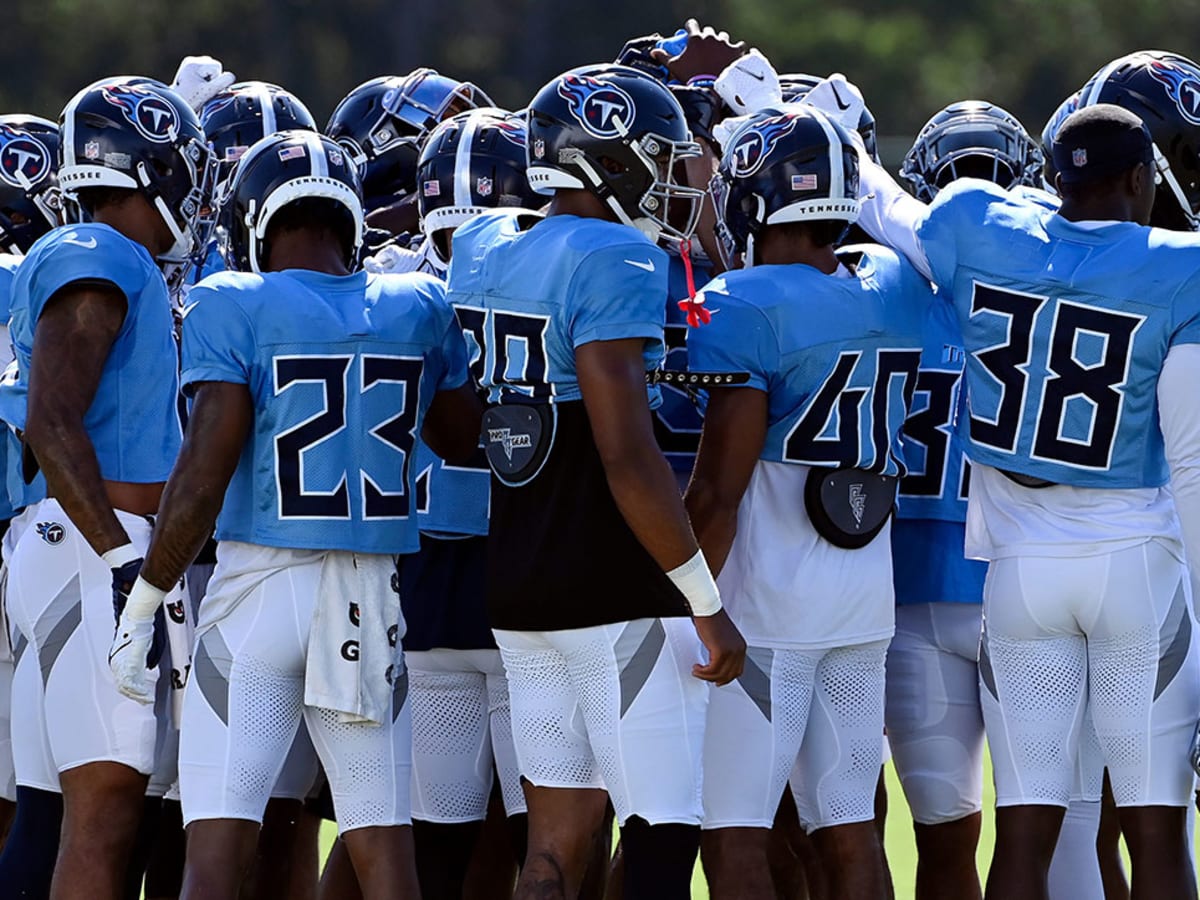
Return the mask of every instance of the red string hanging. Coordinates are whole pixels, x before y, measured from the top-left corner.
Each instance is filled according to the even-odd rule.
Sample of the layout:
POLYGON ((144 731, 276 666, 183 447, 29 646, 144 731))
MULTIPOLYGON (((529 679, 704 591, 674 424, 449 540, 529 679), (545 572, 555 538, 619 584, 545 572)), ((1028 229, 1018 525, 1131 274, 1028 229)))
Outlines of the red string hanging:
POLYGON ((684 239, 680 245, 680 256, 683 262, 684 266, 688 295, 686 299, 679 301, 678 307, 686 313, 688 327, 695 328, 710 322, 712 317, 711 312, 703 307, 704 298, 697 296, 692 262, 690 254, 691 246, 691 239, 684 239))

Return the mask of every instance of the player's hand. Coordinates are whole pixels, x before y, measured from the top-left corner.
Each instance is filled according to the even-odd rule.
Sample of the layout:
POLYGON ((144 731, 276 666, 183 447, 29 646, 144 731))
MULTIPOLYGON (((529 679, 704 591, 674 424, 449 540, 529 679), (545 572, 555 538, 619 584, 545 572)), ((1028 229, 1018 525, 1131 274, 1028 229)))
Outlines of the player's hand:
POLYGON ((140 556, 111 569, 112 581, 112 592, 114 615, 114 620, 119 621, 126 607, 130 593, 137 580, 145 559, 140 556))
POLYGON ((852 134, 856 133, 865 105, 861 91, 854 85, 848 82, 841 73, 834 73, 817 84, 802 99, 800 103, 817 109, 826 114, 827 117, 841 125, 852 134))
POLYGON ((119 620, 108 657, 109 665, 121 694, 137 701, 148 704, 153 702, 157 675, 148 661, 153 652, 156 631, 154 619, 137 619, 125 613, 119 620))
POLYGON ((723 608, 713 615, 693 618, 695 628, 709 655, 709 660, 706 665, 694 664, 692 672, 694 677, 720 685, 728 684, 742 673, 747 647, 744 639, 723 608))
POLYGON ((171 88, 177 93, 198 113, 207 101, 232 85, 236 79, 234 74, 224 70, 223 63, 210 56, 187 56, 182 60, 171 84, 171 88))
POLYGON ((736 59, 719 74, 713 86, 716 92, 730 109, 738 116, 744 116, 782 103, 783 99, 779 76, 769 60, 756 49, 752 49, 747 53, 736 59))
POLYGON ((701 28, 696 19, 690 19, 685 23, 686 43, 681 52, 672 55, 669 49, 659 48, 651 51, 652 58, 667 69, 672 78, 685 83, 695 76, 702 75, 717 76, 731 63, 745 53, 744 42, 732 42, 727 32, 717 32, 710 26, 701 28))

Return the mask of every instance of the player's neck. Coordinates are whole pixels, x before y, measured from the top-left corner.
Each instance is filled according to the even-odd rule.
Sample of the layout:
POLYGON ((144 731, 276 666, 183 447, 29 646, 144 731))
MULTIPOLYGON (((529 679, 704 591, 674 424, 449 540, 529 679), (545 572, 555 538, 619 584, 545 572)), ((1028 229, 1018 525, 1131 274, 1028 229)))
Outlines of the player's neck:
POLYGON ((123 200, 97 208, 92 212, 92 221, 109 226, 125 237, 145 247, 152 257, 157 257, 169 250, 173 242, 158 211, 139 193, 131 192, 123 200))
POLYGON ((1060 208, 1059 215, 1069 221, 1136 221, 1136 214, 1131 203, 1119 197, 1102 197, 1088 200, 1065 198, 1060 208))
POLYGON ((277 236, 270 246, 264 267, 264 271, 281 271, 291 269, 303 269, 338 276, 349 274, 340 242, 330 239, 327 234, 314 234, 300 228, 277 236))
POLYGON ((547 217, 558 215, 571 215, 588 218, 597 218, 616 221, 616 217, 612 210, 602 201, 589 191, 578 189, 561 189, 556 191, 547 212, 547 217))
POLYGON ((838 264, 834 245, 816 246, 805 234, 787 233, 777 229, 767 228, 762 234, 762 240, 755 248, 755 265, 779 265, 802 264, 810 266, 826 274, 832 274, 837 270, 838 264))

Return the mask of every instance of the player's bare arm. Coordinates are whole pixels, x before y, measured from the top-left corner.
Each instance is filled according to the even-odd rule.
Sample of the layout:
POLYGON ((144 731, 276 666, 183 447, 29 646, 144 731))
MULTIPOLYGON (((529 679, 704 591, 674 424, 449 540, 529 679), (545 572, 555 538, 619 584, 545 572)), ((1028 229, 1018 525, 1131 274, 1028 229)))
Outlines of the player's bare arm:
MULTIPOLYGON (((128 537, 113 511, 113 499, 102 479, 96 454, 84 425, 84 418, 94 398, 109 351, 124 320, 127 304, 124 295, 112 285, 72 284, 62 289, 49 303, 37 323, 33 347, 25 438, 44 472, 49 490, 98 554, 128 543, 128 537)), ((158 495, 149 509, 129 509, 138 513, 154 512, 158 495)))
POLYGON ((763 448, 767 425, 767 393, 749 388, 710 390, 704 426, 694 472, 685 497, 685 504, 701 549, 715 578, 723 568, 737 531, 737 510, 763 448))
POLYGON ((453 464, 467 462, 478 448, 483 406, 472 384, 468 382, 456 389, 437 392, 426 414, 421 434, 422 440, 439 456, 453 464))
POLYGON ((221 382, 203 382, 196 386, 194 403, 178 461, 164 490, 159 515, 141 575, 151 585, 165 591, 178 581, 209 538, 253 421, 252 401, 246 385, 221 382))
MULTIPOLYGON (((578 377, 595 440, 613 498, 635 537, 665 571, 675 570, 696 556, 697 545, 669 466, 655 442, 646 393, 642 338, 587 343, 575 350, 578 377)), ((711 657, 708 665, 694 668, 695 676, 724 685, 741 674, 746 645, 723 609, 713 615, 695 617, 697 630, 711 657)))

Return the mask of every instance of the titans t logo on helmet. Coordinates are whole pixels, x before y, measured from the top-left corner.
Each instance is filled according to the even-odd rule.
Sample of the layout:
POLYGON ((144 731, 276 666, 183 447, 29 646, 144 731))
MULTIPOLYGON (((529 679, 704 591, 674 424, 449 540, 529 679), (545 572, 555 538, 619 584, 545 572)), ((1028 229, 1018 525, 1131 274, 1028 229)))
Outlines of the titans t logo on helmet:
POLYGON ((526 130, 522 124, 518 122, 505 119, 497 119, 493 122, 488 122, 492 127, 496 128, 503 137, 517 146, 524 148, 526 145, 526 130))
POLYGON ((732 169, 731 174, 735 177, 743 177, 751 175, 759 169, 781 137, 791 132, 796 126, 796 118, 785 115, 776 115, 753 122, 738 133, 732 152, 732 169))
POLYGON ((1163 85, 1171 99, 1175 102, 1180 112, 1186 120, 1194 124, 1200 125, 1200 72, 1178 63, 1156 60, 1150 64, 1149 73, 1157 81, 1163 85))
POLYGON ((115 85, 102 88, 103 95, 108 102, 120 108, 124 116, 138 131, 142 136, 155 143, 167 143, 173 141, 178 133, 179 123, 177 113, 170 103, 150 91, 143 91, 135 87, 120 85, 115 85))
POLYGON ((588 133, 603 139, 623 137, 629 132, 636 115, 634 100, 622 89, 592 77, 568 74, 559 79, 558 94, 568 101, 570 112, 588 133))
POLYGON ((6 125, 0 125, 0 179, 13 186, 27 190, 43 179, 50 170, 51 162, 49 151, 41 142, 27 133, 16 130, 6 125))

